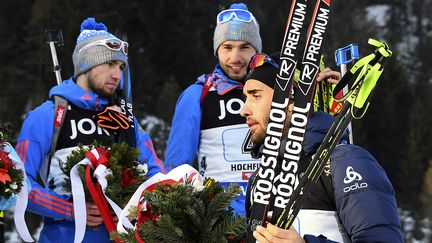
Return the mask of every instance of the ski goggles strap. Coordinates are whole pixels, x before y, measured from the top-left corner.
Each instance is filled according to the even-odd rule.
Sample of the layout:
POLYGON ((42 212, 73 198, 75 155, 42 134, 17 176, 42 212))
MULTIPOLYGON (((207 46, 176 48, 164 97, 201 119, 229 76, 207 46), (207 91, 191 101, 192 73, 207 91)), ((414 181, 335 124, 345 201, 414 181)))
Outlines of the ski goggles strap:
POLYGON ((219 24, 227 22, 233 19, 236 20, 243 22, 253 22, 256 26, 258 25, 256 20, 254 16, 249 11, 240 9, 228 9, 221 12, 217 15, 217 23, 219 24))
MULTIPOLYGON (((275 84, 275 78, 279 69, 279 64, 274 61, 271 57, 263 53, 256 53, 251 59, 248 65, 247 70, 248 70, 246 80, 251 79, 257 79, 268 86, 273 88, 275 84), (265 69, 260 69, 260 72, 254 72, 255 69, 263 66, 267 65, 265 69)), ((296 73, 290 95, 290 99, 293 99, 299 76, 300 71, 297 68, 295 73, 296 73)))
POLYGON ((108 39, 104 39, 96 41, 89 43, 84 46, 78 51, 79 53, 84 50, 92 46, 104 46, 109 49, 114 51, 118 51, 122 50, 122 51, 127 57, 128 53, 128 43, 115 38, 110 38, 108 39))

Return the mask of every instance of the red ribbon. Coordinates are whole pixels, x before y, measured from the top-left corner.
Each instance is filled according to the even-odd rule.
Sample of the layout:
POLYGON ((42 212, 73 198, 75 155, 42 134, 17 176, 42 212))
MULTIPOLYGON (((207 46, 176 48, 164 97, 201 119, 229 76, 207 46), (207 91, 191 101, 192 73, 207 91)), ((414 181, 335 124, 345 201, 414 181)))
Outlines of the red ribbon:
MULTIPOLYGON (((103 219, 105 225, 109 233, 116 232, 116 227, 110 211, 108 206, 106 202, 100 186, 98 182, 94 184, 92 180, 91 171, 91 166, 87 164, 86 171, 86 175, 85 177, 87 186, 89 190, 91 196, 93 200, 100 212, 103 219)), ((118 243, 120 242, 117 238, 116 241, 118 243)))
POLYGON ((101 147, 97 147, 86 153, 85 157, 90 161, 93 167, 93 168, 97 168, 98 165, 102 164, 106 166, 107 167, 109 167, 109 163, 110 153, 109 151, 101 147), (99 156, 96 155, 91 151, 96 150, 98 155, 99 156))
MULTIPOLYGON (((98 182, 93 183, 91 172, 91 167, 95 168, 101 164, 105 165, 107 168, 109 165, 109 161, 108 159, 110 155, 108 151, 100 147, 95 148, 98 153, 98 157, 90 151, 86 153, 86 158, 90 159, 91 165, 86 166, 85 180, 91 196, 98 209, 100 212, 105 225, 109 233, 116 232, 116 227, 108 205, 103 194, 101 187, 98 182)), ((116 243, 120 243, 120 240, 116 239, 116 243)))
MULTIPOLYGON (((136 228, 138 228, 140 224, 149 220, 150 220, 154 222, 159 215, 151 212, 151 206, 147 204, 147 210, 150 210, 144 214, 141 211, 142 203, 141 199, 138 203, 138 214, 137 223, 138 221, 136 228), (145 219, 142 218, 145 217, 145 219)), ((144 190, 145 191, 149 191, 151 192, 156 189, 156 185, 162 185, 168 184, 173 185, 180 182, 171 179, 167 179, 167 180, 160 181, 151 185, 144 190)), ((144 243, 144 241, 139 235, 139 233, 137 229, 134 233, 135 239, 136 239, 138 243, 144 243)), ((141 195, 142 198, 144 193, 144 191, 141 195)))

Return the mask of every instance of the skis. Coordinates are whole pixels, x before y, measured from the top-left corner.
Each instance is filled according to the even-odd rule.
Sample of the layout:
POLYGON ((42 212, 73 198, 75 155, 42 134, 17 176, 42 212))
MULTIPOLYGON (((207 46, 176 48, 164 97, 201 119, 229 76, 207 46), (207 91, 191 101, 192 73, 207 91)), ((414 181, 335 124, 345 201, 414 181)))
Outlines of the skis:
POLYGON ((277 76, 269 118, 261 163, 252 187, 253 193, 253 202, 251 210, 251 215, 248 226, 248 242, 256 242, 252 234, 257 225, 266 225, 268 213, 273 214, 272 223, 281 214, 294 190, 297 179, 297 164, 300 158, 300 154, 309 114, 313 106, 312 102, 315 91, 315 78, 319 70, 321 47, 329 17, 330 0, 317 0, 313 1, 299 0, 292 0, 292 3, 288 20, 280 57, 281 64, 277 76), (288 132, 287 142, 284 151, 282 162, 279 166, 278 158, 289 100, 289 95, 293 85, 293 75, 298 65, 301 72, 295 97, 295 105, 292 113, 290 126, 288 132), (300 41, 304 39, 305 44, 303 49, 300 41), (297 63, 302 58, 301 65, 297 63), (311 6, 311 2, 316 4, 311 6), (310 24, 305 22, 310 20, 310 24))
POLYGON ((336 118, 308 167, 304 175, 301 179, 299 184, 292 195, 284 211, 277 221, 276 226, 288 229, 292 224, 310 190, 311 185, 317 182, 333 150, 339 142, 343 134, 353 118, 361 118, 365 113, 370 103, 372 92, 383 70, 383 67, 392 53, 386 44, 369 38, 369 44, 377 47, 374 53, 367 56, 357 62, 350 70, 339 82, 336 86, 333 92, 334 97, 344 87, 352 82, 351 88, 345 96, 339 101, 347 100, 341 111, 336 118))

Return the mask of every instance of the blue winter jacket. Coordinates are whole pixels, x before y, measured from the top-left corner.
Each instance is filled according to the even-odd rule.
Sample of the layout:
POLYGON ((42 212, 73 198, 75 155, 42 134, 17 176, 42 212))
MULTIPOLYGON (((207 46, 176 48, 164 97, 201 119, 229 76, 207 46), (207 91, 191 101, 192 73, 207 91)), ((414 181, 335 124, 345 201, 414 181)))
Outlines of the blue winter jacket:
MULTIPOLYGON (((39 242, 73 242, 74 235, 73 206, 70 195, 61 195, 53 191, 48 185, 44 186, 40 185, 37 180, 38 174, 42 168, 47 166, 51 143, 53 134, 54 116, 54 104, 52 100, 48 100, 27 114, 19 135, 16 149, 22 160, 25 164, 25 169, 31 184, 32 189, 29 194, 28 210, 44 217, 45 221, 44 227, 40 236, 39 242)), ((97 111, 104 109, 108 104, 108 100, 95 93, 82 90, 72 79, 69 79, 51 89, 49 96, 52 99, 54 95, 61 96, 76 106, 83 109, 97 111)), ((141 130, 136 118, 134 120, 135 125, 136 145, 140 149, 139 161, 148 165, 149 172, 149 176, 164 170, 162 165, 155 153, 151 139, 148 135, 141 130)), ((97 230, 88 227, 83 242, 110 242, 105 228, 102 224, 97 230)))
POLYGON ((244 103, 242 99, 242 84, 234 80, 230 80, 222 70, 220 65, 216 65, 213 73, 200 76, 197 81, 186 89, 180 96, 177 102, 167 147, 165 159, 165 167, 167 171, 183 164, 193 164, 197 156, 200 174, 206 177, 212 177, 222 185, 227 187, 234 182, 242 188, 242 192, 231 204, 235 214, 245 215, 244 204, 248 177, 253 174, 258 165, 259 161, 252 158, 246 148, 250 140, 249 131, 244 118, 240 116, 240 110, 244 103), (201 104, 203 86, 208 76, 217 79, 201 104))

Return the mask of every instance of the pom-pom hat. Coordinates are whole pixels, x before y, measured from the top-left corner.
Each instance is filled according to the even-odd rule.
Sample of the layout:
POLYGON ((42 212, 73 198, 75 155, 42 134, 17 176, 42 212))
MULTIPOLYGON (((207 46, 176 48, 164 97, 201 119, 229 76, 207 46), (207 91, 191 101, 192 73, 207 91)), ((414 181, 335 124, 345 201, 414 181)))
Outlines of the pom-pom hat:
POLYGON ((127 66, 127 50, 128 44, 122 41, 109 32, 106 26, 102 23, 97 23, 94 18, 86 18, 81 25, 80 34, 77 39, 77 43, 72 56, 74 67, 74 76, 75 78, 94 67, 107 62, 116 60, 124 62, 127 66), (117 48, 112 48, 112 43, 115 42, 117 48))
POLYGON ((223 42, 231 40, 234 41, 245 41, 251 44, 257 52, 261 52, 262 48, 262 43, 259 31, 259 25, 252 13, 249 12, 247 6, 243 3, 231 4, 230 8, 219 13, 217 17, 217 25, 214 32, 214 36, 213 40, 214 46, 214 55, 217 56, 217 51, 219 47, 223 42))

